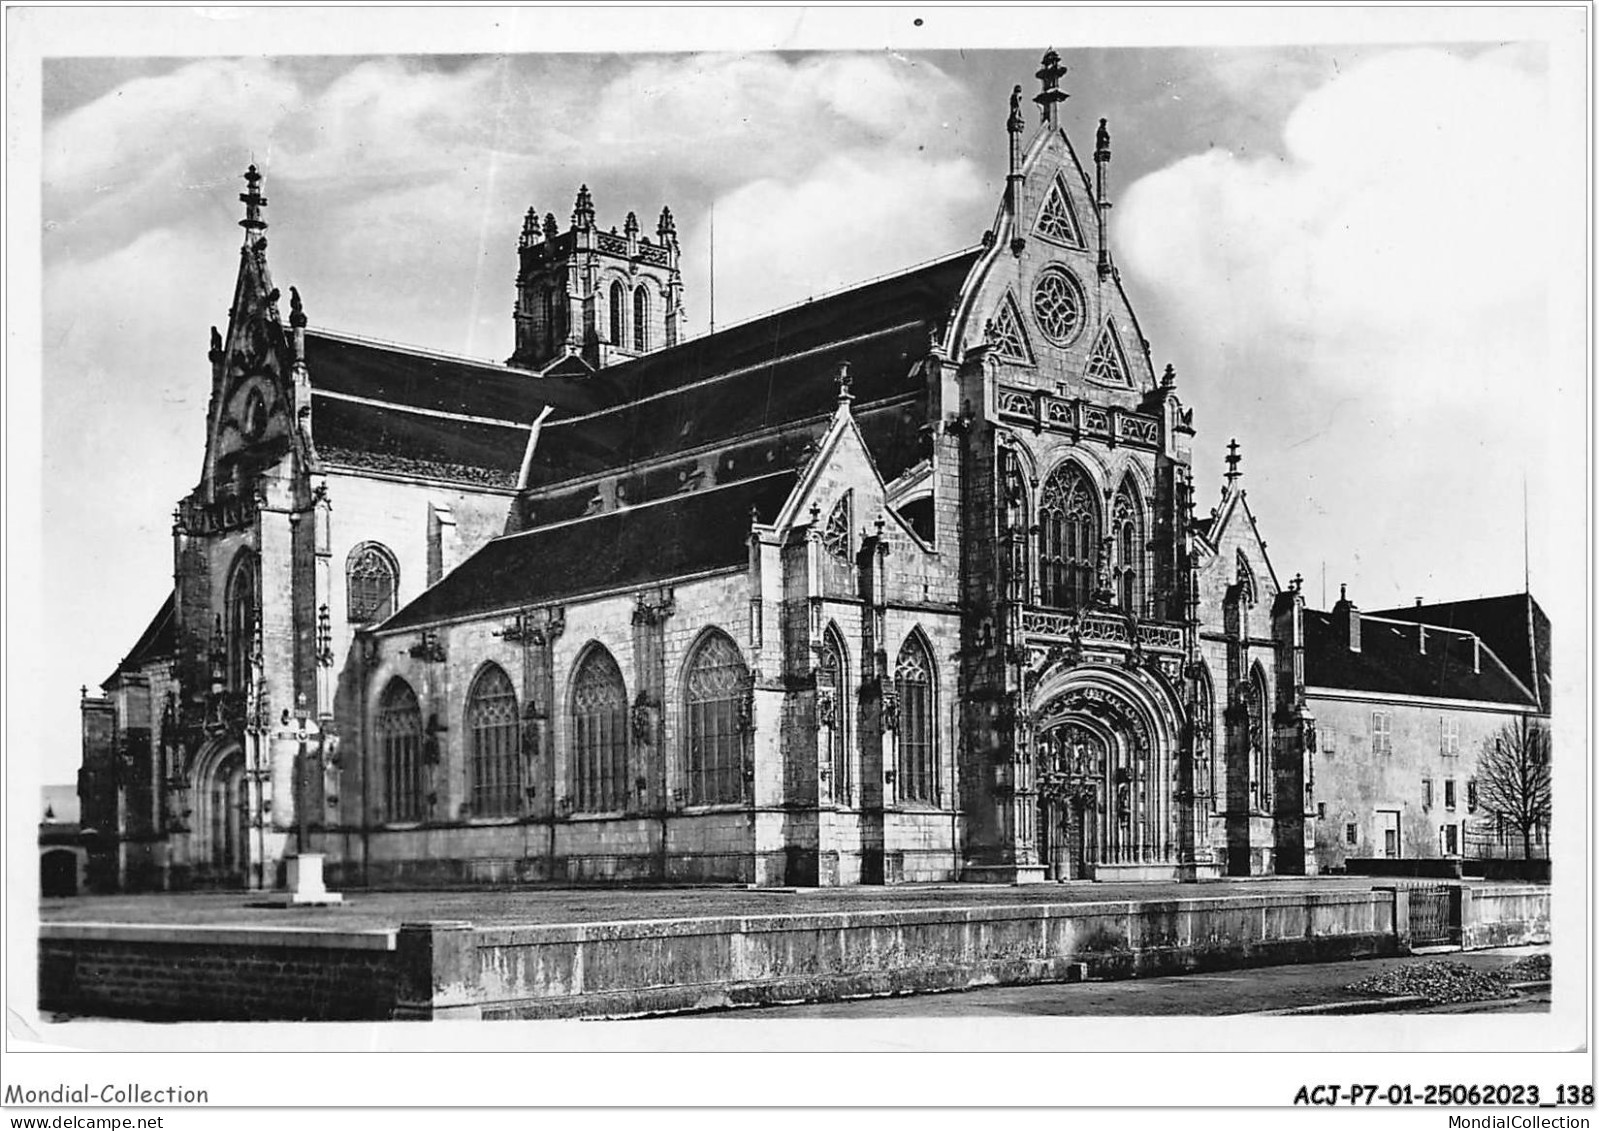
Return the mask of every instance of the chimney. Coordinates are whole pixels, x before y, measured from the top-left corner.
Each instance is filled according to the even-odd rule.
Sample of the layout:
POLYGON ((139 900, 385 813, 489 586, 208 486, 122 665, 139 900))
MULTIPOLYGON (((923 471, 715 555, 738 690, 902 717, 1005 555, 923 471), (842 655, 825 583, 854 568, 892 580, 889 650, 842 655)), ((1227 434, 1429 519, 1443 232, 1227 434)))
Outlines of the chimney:
POLYGON ((1427 638, 1425 625, 1418 625, 1418 644, 1420 653, 1425 655, 1427 651, 1427 638))
POLYGON ((1354 652, 1361 652, 1361 624, 1359 610, 1347 597, 1347 584, 1340 584, 1340 598, 1332 610, 1335 626, 1342 626, 1346 631, 1349 651, 1354 652))
POLYGON ((1481 669, 1481 643, 1479 638, 1474 634, 1472 634, 1473 673, 1480 673, 1481 669))

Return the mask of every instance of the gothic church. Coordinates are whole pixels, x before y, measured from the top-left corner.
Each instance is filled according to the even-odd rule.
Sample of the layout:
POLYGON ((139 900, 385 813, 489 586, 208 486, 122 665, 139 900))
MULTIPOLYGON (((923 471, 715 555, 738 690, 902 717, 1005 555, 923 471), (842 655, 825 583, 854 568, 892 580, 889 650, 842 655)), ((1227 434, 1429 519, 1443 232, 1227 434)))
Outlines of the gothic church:
POLYGON ((1311 723, 1304 706, 1302 593, 1277 581, 1232 462, 1220 508, 1196 520, 1191 482, 1193 422, 1171 365, 1157 371, 1106 240, 1112 145, 1103 119, 1086 167, 1062 129, 1059 57, 1050 51, 1038 73, 1040 123, 1030 130, 1018 86, 1008 115, 1009 170, 993 224, 977 244, 922 267, 692 340, 684 338, 678 238, 668 209, 648 236, 633 213, 607 231, 585 186, 566 226, 530 210, 520 233, 514 352, 503 367, 375 343, 315 326, 293 287, 286 305, 269 272, 260 174, 246 173, 244 243, 227 332, 213 331, 205 472, 174 516, 175 591, 84 715, 84 824, 97 827, 100 885, 279 887, 288 856, 319 852, 335 885, 644 881, 838 885, 944 880, 1145 879, 1315 871, 1311 723))

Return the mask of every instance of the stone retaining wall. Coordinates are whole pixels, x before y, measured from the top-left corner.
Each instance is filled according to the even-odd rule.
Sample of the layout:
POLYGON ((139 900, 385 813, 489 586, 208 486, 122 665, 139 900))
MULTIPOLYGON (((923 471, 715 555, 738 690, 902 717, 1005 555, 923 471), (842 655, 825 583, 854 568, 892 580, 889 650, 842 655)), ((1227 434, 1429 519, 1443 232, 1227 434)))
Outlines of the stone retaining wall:
POLYGON ((407 1016, 507 1018, 633 1015, 720 1007, 1094 978, 1121 978, 1294 962, 1377 956, 1398 953, 1392 892, 1340 892, 1142 902, 826 913, 508 928, 402 927, 400 951, 429 947, 438 969, 431 994, 424 992, 418 970, 406 996, 407 1016), (476 982, 461 980, 475 969, 476 982))
POLYGON ((1495 947, 1550 943, 1550 890, 1547 886, 1529 884, 1468 887, 1462 888, 1462 947, 1468 950, 1495 947))
MULTIPOLYGON (((612 1017, 758 1004, 960 989, 979 986, 1137 977, 1408 953, 1407 890, 1305 892, 1130 902, 902 909, 489 928, 465 922, 419 923, 370 932, 48 923, 40 928, 40 1009, 65 1014, 195 1020, 612 1017)), ((1457 905, 1466 949, 1549 941, 1549 889, 1533 885, 1463 888, 1457 905)))

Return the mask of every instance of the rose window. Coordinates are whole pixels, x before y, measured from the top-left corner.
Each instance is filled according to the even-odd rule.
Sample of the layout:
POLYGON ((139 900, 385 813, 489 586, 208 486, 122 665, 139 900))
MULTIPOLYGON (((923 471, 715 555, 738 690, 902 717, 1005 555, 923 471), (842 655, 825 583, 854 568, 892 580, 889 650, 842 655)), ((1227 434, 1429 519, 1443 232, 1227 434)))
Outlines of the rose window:
POLYGON ((1064 345, 1076 338, 1083 324, 1083 298, 1075 282, 1064 270, 1053 268, 1040 274, 1033 291, 1033 311, 1036 320, 1044 335, 1057 344, 1064 345))

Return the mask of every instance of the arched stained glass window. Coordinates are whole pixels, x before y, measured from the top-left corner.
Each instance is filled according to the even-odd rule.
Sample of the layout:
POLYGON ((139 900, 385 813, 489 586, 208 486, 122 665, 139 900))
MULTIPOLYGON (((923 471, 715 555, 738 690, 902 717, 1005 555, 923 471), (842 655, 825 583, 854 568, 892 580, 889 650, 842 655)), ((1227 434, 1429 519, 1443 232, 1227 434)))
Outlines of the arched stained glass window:
POLYGON ((234 691, 246 690, 253 679, 253 658, 259 613, 257 564, 253 553, 243 552, 237 558, 228 584, 226 624, 227 671, 228 685, 234 691))
POLYGON ((633 348, 637 351, 642 352, 648 349, 649 312, 650 308, 649 297, 645 287, 641 285, 634 292, 633 348))
POLYGON ((389 683, 381 698, 376 727, 383 764, 384 802, 383 819, 390 821, 414 821, 422 818, 423 726, 418 700, 412 688, 402 679, 396 678, 389 683))
POLYGON ((825 765, 828 769, 832 799, 839 804, 849 805, 853 792, 853 769, 849 755, 847 694, 849 685, 843 640, 836 628, 830 624, 825 634, 817 675, 818 719, 825 747, 825 765))
POLYGON ((620 347, 624 340, 625 292, 621 282, 613 282, 609 290, 609 318, 610 340, 613 345, 620 347))
POLYGON ((1236 581, 1238 586, 1239 598, 1245 605, 1253 605, 1258 599, 1258 589, 1254 573, 1242 549, 1238 549, 1236 556, 1236 581))
POLYGON ((1200 664, 1196 683, 1194 715, 1196 765, 1194 771, 1195 778, 1194 787, 1204 798, 1209 798, 1211 810, 1225 809, 1225 798, 1218 798, 1217 794, 1214 720, 1215 716, 1215 690, 1208 668, 1200 664))
POLYGON ((1135 489, 1131 481, 1125 481, 1119 489, 1113 511, 1113 532, 1116 540, 1117 558, 1115 567, 1117 595, 1122 611, 1129 614, 1143 615, 1142 598, 1142 565, 1144 537, 1142 531, 1142 515, 1135 489))
POLYGON ((720 631, 709 633, 696 649, 688 665, 684 682, 687 747, 686 765, 690 804, 734 803, 743 800, 744 725, 745 697, 748 691, 748 671, 736 645, 720 631))
POLYGON ((1252 807, 1262 811, 1270 811, 1272 803, 1272 786, 1270 770, 1270 750, 1269 703, 1265 676, 1258 663, 1251 671, 1246 693, 1246 702, 1250 759, 1250 790, 1252 807))
POLYGON ((934 715, 935 687, 932 661, 919 634, 912 633, 900 650, 895 671, 895 686, 899 707, 898 750, 898 797, 903 802, 935 803, 934 715))
POLYGON ((354 548, 347 562, 347 599, 348 619, 353 624, 367 624, 387 619, 394 611, 398 582, 398 570, 393 555, 383 546, 374 542, 368 542, 354 548))
POLYGON ((1066 608, 1087 606, 1092 598, 1099 539, 1099 510, 1093 486, 1081 468, 1072 462, 1055 469, 1047 481, 1040 495, 1039 548, 1040 594, 1043 605, 1066 608))
POLYGON ((576 812, 616 812, 627 808, 628 719, 627 698, 621 672, 609 651, 596 643, 584 655, 573 682, 571 700, 572 795, 576 812))
POLYGON ((517 698, 510 678, 498 665, 490 664, 484 667, 472 685, 466 708, 466 722, 470 747, 470 808, 473 816, 514 816, 520 812, 520 730, 517 698))
POLYGON ((846 562, 851 560, 851 542, 849 498, 847 494, 839 500, 830 513, 823 534, 823 545, 827 552, 837 559, 846 562))

